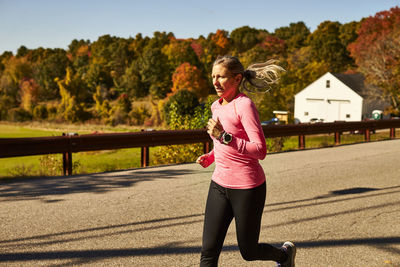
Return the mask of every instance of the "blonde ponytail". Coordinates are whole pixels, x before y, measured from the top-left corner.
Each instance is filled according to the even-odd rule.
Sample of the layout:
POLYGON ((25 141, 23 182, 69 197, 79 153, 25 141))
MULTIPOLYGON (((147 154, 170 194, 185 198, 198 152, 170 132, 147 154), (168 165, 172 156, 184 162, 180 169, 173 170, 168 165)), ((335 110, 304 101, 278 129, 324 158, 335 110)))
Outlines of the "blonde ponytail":
POLYGON ((267 61, 263 63, 256 63, 251 65, 244 71, 243 88, 248 91, 253 92, 267 92, 271 89, 271 85, 276 84, 280 80, 281 72, 285 71, 281 66, 277 65, 277 61, 272 59, 267 61), (251 87, 248 87, 250 83, 251 87))
POLYGON ((219 56, 214 62, 213 66, 218 65, 222 65, 228 69, 228 71, 234 75, 241 74, 243 78, 242 83, 243 89, 250 92, 267 92, 271 89, 271 85, 278 83, 280 76, 281 72, 285 71, 281 66, 277 65, 277 61, 272 59, 267 61, 263 63, 258 63, 252 64, 245 70, 242 64, 237 57, 227 55, 223 56, 219 56))

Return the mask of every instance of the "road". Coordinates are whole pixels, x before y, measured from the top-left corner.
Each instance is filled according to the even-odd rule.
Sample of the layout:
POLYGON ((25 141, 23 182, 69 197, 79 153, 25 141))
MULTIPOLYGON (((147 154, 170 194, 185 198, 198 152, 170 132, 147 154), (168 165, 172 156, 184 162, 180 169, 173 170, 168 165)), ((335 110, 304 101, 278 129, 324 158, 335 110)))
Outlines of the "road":
MULTIPOLYGON (((0 266, 198 266, 205 201, 213 165, 206 169, 194 164, 175 165, 78 176, 36 179, 0 183, 0 266)), ((363 266, 400 266, 400 139, 319 149, 270 154, 261 162, 267 175, 267 199, 262 221, 260 241, 279 246, 286 240, 293 240, 298 245, 297 267, 322 266, 363 266)), ((220 266, 276 266, 271 262, 244 262, 238 251, 233 223, 229 229, 220 260, 220 266)))

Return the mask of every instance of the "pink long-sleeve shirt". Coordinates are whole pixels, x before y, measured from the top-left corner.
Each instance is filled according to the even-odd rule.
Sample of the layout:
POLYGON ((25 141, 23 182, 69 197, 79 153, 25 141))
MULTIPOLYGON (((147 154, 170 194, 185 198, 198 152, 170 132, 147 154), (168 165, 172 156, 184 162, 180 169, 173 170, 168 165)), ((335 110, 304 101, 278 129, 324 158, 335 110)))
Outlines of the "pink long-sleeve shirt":
POLYGON ((227 188, 242 189, 254 188, 262 184, 265 180, 265 175, 259 161, 265 158, 266 154, 266 146, 265 139, 256 108, 253 102, 245 94, 240 93, 232 101, 225 105, 222 105, 222 99, 215 101, 211 107, 214 121, 218 118, 225 131, 233 135, 233 139, 229 144, 225 145, 215 138, 213 138, 214 148, 210 153, 208 160, 210 162, 215 161, 216 166, 212 176, 213 181, 227 188))

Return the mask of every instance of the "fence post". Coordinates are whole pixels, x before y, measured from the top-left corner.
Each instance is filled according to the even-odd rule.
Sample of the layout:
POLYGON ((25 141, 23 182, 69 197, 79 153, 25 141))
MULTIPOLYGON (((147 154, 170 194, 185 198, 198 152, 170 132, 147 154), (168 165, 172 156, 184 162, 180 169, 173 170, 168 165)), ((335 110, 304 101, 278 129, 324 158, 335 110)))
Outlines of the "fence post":
POLYGON ((63 155, 63 175, 68 175, 68 176, 72 175, 72 161, 71 142, 71 136, 74 135, 78 135, 74 133, 62 133, 62 136, 66 136, 68 139, 68 151, 64 152, 63 155))
POLYGON ((149 147, 145 146, 146 147, 141 147, 141 167, 148 167, 149 165, 149 147))
POLYGON ((210 152, 210 142, 204 142, 203 145, 203 150, 204 154, 206 154, 210 152))
POLYGON ((339 132, 335 132, 335 145, 340 145, 341 133, 339 132))
POLYGON ((305 149, 305 135, 299 135, 299 140, 298 145, 299 149, 305 149))
POLYGON ((390 139, 395 139, 395 128, 390 128, 390 139))
POLYGON ((368 142, 370 141, 370 129, 365 129, 365 141, 368 142))
MULTIPOLYGON (((149 165, 149 147, 147 146, 143 146, 145 147, 141 147, 141 167, 148 167, 149 165)), ((141 132, 150 131, 146 129, 145 129, 141 129, 141 132)))
POLYGON ((68 176, 72 175, 72 153, 69 151, 63 153, 63 174, 68 176))

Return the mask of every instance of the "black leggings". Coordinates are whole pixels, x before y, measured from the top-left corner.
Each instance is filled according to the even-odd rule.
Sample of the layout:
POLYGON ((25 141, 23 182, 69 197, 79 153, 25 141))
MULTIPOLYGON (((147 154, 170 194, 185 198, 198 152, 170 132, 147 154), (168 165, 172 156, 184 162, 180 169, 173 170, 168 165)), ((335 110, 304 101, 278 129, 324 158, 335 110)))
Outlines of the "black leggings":
POLYGON ((248 261, 257 260, 267 260, 280 261, 285 257, 284 251, 269 244, 258 243, 261 221, 266 195, 266 183, 251 189, 233 189, 225 188, 212 181, 210 185, 206 207, 204 224, 200 267, 211 266, 217 266, 219 257, 228 228, 233 218, 235 218, 237 238, 240 251, 243 258, 248 261))

